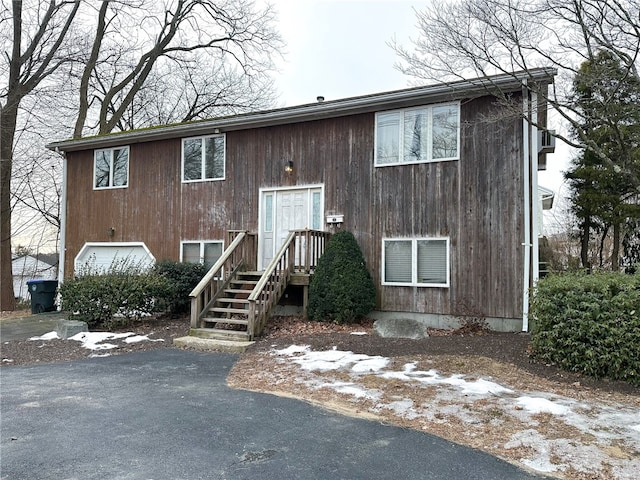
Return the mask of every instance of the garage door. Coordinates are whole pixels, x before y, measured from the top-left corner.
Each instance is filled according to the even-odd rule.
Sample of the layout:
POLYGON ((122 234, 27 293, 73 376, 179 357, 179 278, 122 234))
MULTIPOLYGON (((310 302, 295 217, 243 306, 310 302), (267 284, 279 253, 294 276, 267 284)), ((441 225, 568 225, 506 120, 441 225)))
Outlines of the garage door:
POLYGON ((110 242, 108 243, 86 243, 75 258, 74 267, 76 274, 88 270, 92 272, 104 272, 109 270, 111 266, 115 266, 122 263, 129 265, 138 266, 142 268, 147 268, 155 263, 155 258, 143 242, 132 242, 124 243, 110 242))

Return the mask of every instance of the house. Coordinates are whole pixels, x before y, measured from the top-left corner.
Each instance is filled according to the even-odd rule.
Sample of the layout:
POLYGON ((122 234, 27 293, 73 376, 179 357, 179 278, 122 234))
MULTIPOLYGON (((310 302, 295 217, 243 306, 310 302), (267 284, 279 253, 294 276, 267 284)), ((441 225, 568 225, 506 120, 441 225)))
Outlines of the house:
POLYGON ((412 318, 433 326, 452 326, 467 318, 482 318, 498 331, 528 330, 528 291, 538 277, 538 208, 537 170, 544 169, 553 138, 544 128, 547 108, 526 85, 551 85, 556 71, 549 68, 531 71, 381 93, 312 104, 51 143, 48 148, 65 154, 61 276, 70 276, 88 260, 106 267, 115 258, 129 257, 147 263, 165 259, 203 262, 214 267, 192 295, 192 327, 216 326, 221 314, 232 323, 250 323, 256 333, 269 315, 261 310, 280 300, 286 289, 303 304, 310 275, 329 234, 343 228, 355 234, 377 287, 377 318, 412 318), (500 104, 493 93, 498 89, 517 101, 518 114, 500 104))
POLYGON ((54 280, 57 278, 58 270, 55 259, 52 255, 13 255, 12 260, 12 267, 14 294, 16 298, 24 300, 29 300, 29 291, 27 283, 30 280, 54 280))

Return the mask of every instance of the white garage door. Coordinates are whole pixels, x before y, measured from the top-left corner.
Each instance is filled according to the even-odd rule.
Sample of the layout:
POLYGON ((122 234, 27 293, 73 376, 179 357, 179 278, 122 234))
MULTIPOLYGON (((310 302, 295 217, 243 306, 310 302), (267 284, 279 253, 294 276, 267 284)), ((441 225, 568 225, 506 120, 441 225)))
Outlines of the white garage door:
POLYGON ((86 243, 75 258, 74 266, 76 274, 88 270, 92 272, 106 272, 113 266, 124 263, 129 266, 138 266, 142 268, 147 268, 151 266, 155 263, 155 258, 143 242, 130 242, 124 243, 111 242, 107 243, 86 243))

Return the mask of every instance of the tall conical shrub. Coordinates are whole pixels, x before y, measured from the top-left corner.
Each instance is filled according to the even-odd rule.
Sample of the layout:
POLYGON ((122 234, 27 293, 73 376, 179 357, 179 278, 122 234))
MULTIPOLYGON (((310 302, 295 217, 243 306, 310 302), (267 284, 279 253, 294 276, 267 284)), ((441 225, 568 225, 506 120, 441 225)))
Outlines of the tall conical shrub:
POLYGON ((331 237, 326 246, 325 251, 319 260, 315 273, 312 278, 309 289, 308 316, 310 320, 343 323, 351 323, 364 316, 375 308, 375 297, 376 293, 372 278, 366 266, 363 254, 353 234, 347 231, 341 231, 331 237))

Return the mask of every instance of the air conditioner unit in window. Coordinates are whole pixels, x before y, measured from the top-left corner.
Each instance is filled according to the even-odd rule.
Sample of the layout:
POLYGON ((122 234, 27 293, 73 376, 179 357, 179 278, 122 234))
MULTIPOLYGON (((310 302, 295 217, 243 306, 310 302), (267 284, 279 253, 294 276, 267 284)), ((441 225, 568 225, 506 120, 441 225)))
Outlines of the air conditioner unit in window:
POLYGON ((538 130, 538 154, 553 153, 555 150, 555 130, 538 130))

